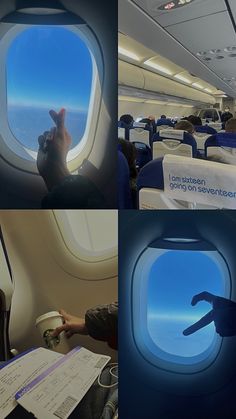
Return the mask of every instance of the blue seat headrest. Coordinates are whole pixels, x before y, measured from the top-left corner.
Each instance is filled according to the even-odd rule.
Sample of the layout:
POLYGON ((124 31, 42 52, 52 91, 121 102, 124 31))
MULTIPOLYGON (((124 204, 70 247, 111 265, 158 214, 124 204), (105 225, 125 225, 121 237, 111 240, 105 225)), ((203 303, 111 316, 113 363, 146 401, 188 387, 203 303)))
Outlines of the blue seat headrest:
POLYGON ((217 132, 214 128, 207 125, 203 125, 205 126, 195 126, 195 131, 197 132, 209 134, 213 135, 217 133, 217 132))
POLYGON ((209 147, 225 147, 236 148, 236 133, 218 133, 208 138, 205 143, 205 150, 209 147))
POLYGON ((131 125, 133 124, 127 124, 122 121, 118 121, 118 128, 123 128, 128 129, 133 126, 131 125))
POLYGON ((151 161, 144 166, 140 171, 137 180, 137 189, 139 190, 143 188, 152 188, 164 190, 163 166, 163 164, 162 166, 163 158, 158 158, 156 159, 151 161))
POLYGON ((164 125, 172 127, 174 127, 174 123, 171 123, 173 122, 169 119, 165 118, 161 118, 157 120, 156 125, 156 126, 160 126, 164 125))

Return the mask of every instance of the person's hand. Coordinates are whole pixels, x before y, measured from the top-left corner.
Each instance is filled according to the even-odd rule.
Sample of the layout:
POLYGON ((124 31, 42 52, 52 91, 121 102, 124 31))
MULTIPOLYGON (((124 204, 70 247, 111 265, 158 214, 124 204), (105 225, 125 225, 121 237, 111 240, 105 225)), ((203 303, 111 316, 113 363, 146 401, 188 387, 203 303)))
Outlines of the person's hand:
POLYGON ((71 145, 71 138, 64 125, 65 121, 65 109, 61 109, 59 113, 52 110, 49 113, 54 122, 55 122, 56 126, 49 131, 43 132, 45 133, 38 138, 39 147, 37 159, 37 164, 38 170, 40 174, 43 178, 46 184, 48 189, 50 190, 56 185, 64 178, 70 174, 67 168, 66 160, 69 149, 71 145))
POLYGON ((63 331, 65 331, 67 338, 69 338, 75 334, 80 334, 85 335, 89 334, 85 324, 85 320, 82 318, 77 317, 72 315, 62 309, 58 312, 62 315, 64 319, 64 324, 60 326, 55 329, 54 330, 51 335, 52 337, 56 337, 63 331))
POLYGON ((232 301, 215 295, 205 291, 201 293, 194 296, 191 303, 194 307, 199 301, 206 301, 212 304, 212 310, 210 311, 198 321, 183 331, 183 335, 187 336, 208 325, 213 321, 215 325, 216 331, 219 335, 223 337, 236 335, 236 303, 232 301))

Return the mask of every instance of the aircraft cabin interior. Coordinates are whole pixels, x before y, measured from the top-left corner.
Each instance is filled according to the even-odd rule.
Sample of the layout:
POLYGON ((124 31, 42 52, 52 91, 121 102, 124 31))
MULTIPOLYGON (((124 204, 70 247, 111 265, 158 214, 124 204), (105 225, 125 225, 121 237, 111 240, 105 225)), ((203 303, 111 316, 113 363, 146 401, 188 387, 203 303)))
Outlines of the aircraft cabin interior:
MULTIPOLYGON (((0 211, 1 232, 0 251, 1 271, 0 294, 1 321, 0 360, 0 373, 1 366, 18 355, 37 347, 51 348, 37 326, 36 319, 45 314, 63 309, 68 313, 84 318, 86 312, 94 307, 99 307, 117 302, 117 245, 118 241, 117 220, 117 211, 112 210, 102 211, 85 211, 58 210, 54 211, 0 211)), ((62 348, 62 352, 58 351, 65 354, 75 347, 83 347, 95 353, 110 357, 113 364, 117 362, 117 350, 106 342, 86 335, 78 334, 67 340, 66 349, 62 348)), ((9 416, 4 415, 6 407, 2 398, 5 392, 1 392, 1 404, 0 417, 18 418, 31 416, 22 416, 19 408, 13 409, 9 416)), ((1 376, 1 387, 5 378, 1 376)))
POLYGON ((139 0, 119 0, 118 27, 118 111, 119 163, 119 208, 160 209, 236 209, 235 192, 235 173, 236 127, 234 119, 236 115, 236 84, 235 69, 236 47, 235 36, 236 6, 234 0, 191 0, 187 1, 139 0), (126 155, 132 148, 135 157, 131 158, 133 165, 128 161, 128 168, 122 160, 120 152, 126 155), (133 146, 125 144, 123 140, 128 140, 133 146), (130 176, 130 188, 126 183, 130 176), (186 119, 193 125, 185 124, 186 119), (136 175, 136 192, 134 185, 136 175), (229 119, 232 123, 226 125, 229 119))

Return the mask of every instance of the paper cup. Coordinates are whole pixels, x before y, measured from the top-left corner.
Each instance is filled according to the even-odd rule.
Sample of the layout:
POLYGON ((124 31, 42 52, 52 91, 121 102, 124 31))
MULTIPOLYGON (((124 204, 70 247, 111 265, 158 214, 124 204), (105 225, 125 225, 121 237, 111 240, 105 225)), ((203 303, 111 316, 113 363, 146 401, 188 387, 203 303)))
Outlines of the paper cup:
POLYGON ((63 324, 63 317, 60 313, 56 311, 52 311, 41 316, 36 319, 35 325, 39 332, 47 348, 60 353, 65 354, 69 352, 70 350, 67 339, 65 335, 65 332, 61 332, 57 337, 52 337, 51 334, 55 329, 63 324))

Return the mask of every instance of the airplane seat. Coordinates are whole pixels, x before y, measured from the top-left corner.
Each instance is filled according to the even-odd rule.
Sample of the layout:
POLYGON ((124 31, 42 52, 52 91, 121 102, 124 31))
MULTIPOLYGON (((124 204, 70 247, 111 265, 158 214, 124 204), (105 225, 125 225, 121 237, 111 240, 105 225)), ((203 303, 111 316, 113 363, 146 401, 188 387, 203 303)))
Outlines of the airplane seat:
POLYGON ((137 182, 139 209, 221 209, 223 208, 236 209, 236 194, 233 187, 236 177, 235 168, 228 165, 203 160, 180 156, 175 156, 170 154, 152 161, 142 168, 138 176, 137 182))
POLYGON ((215 129, 212 127, 206 124, 206 125, 199 126, 195 126, 195 131, 198 133, 204 133, 208 134, 213 135, 217 133, 216 129, 215 129))
POLYGON ((154 135, 152 139, 153 151, 153 159, 157 158, 162 157, 167 154, 171 154, 183 156, 194 157, 194 158, 198 157, 197 143, 193 136, 184 130, 179 130, 169 129, 167 130, 162 130, 158 133, 154 135))
POLYGON ((2 232, 0 227, 0 267, 1 271, 0 284, 0 361, 5 361, 9 360, 12 356, 10 350, 9 330, 9 326, 11 303, 14 289, 12 279, 12 272, 10 266, 5 244, 3 238, 2 232))
POLYGON ((138 201, 139 209, 188 209, 182 202, 175 202, 165 197, 164 192, 163 160, 165 158, 161 157, 151 161, 141 169, 137 179, 138 201))
POLYGON ((170 119, 166 118, 162 118, 158 119, 156 123, 156 127, 160 127, 162 126, 169 127, 173 127, 174 129, 174 124, 170 119))
POLYGON ((161 130, 164 129, 169 129, 174 128, 174 124, 170 119, 166 118, 161 118, 157 120, 156 125, 156 131, 157 133, 161 130))
POLYGON ((200 150, 205 150, 205 143, 207 139, 211 137, 211 134, 209 134, 202 132, 195 132, 193 135, 196 141, 197 145, 197 149, 200 150))
POLYGON ((133 125, 129 125, 127 124, 122 121, 118 121, 118 138, 121 138, 129 140, 129 128, 133 125))
POLYGON ((153 130, 151 126, 145 123, 134 123, 132 127, 129 128, 129 139, 131 142, 135 142, 136 141, 145 143, 148 146, 150 146, 153 132, 153 130))
POLYGON ((133 143, 136 149, 136 166, 138 170, 138 171, 150 161, 152 160, 152 152, 150 147, 144 143, 143 142, 135 141, 133 143))
POLYGON ((209 129, 210 128, 211 128, 215 129, 218 133, 222 128, 222 123, 220 122, 212 122, 208 124, 209 129))
POLYGON ((129 180, 129 168, 128 163, 125 157, 122 152, 118 149, 118 208, 121 209, 132 209, 133 207, 132 203, 132 199, 129 180))
POLYGON ((217 132, 217 134, 212 136, 208 138, 205 144, 205 155, 206 159, 213 160, 232 165, 236 165, 236 133, 217 132))

